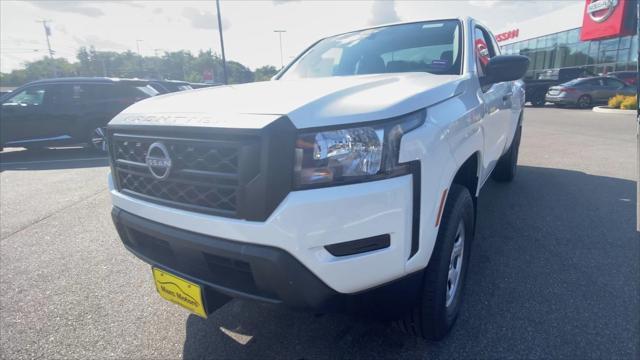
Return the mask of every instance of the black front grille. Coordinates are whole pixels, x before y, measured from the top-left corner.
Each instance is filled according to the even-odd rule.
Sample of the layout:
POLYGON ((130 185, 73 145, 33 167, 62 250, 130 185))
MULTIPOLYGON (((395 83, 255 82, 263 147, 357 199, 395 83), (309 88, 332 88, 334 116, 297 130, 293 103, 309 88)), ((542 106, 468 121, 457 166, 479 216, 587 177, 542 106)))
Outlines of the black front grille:
POLYGON ((114 133, 110 138, 114 174, 120 191, 129 195, 170 206, 195 211, 231 217, 240 217, 238 213, 240 192, 244 185, 259 173, 259 163, 258 159, 260 140, 259 136, 232 137, 220 138, 214 140, 195 137, 191 138, 124 134, 114 133), (155 178, 146 163, 147 152, 150 146, 156 142, 164 145, 171 159, 171 168, 167 178, 161 179, 155 178))

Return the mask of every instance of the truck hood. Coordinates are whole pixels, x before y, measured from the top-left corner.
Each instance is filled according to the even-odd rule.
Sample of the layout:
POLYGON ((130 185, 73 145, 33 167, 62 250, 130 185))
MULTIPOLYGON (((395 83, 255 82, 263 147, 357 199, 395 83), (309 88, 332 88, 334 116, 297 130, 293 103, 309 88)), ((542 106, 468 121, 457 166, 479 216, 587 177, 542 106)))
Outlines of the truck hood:
POLYGON ((214 87, 168 94, 147 99, 132 105, 114 118, 109 125, 169 125, 202 126, 222 128, 261 128, 286 114, 297 128, 302 128, 346 124, 390 118, 408 113, 437 103, 462 93, 469 76, 459 75, 434 75, 426 73, 396 73, 293 80, 266 81, 246 84, 214 87))

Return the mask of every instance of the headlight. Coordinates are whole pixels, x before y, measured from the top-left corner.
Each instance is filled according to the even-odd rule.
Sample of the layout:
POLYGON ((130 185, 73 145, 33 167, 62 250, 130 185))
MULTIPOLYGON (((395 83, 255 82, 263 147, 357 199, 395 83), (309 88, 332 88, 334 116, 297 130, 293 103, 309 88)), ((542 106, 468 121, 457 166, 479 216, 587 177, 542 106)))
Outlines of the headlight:
POLYGON ((301 133, 297 138, 295 153, 294 182, 297 188, 343 184, 376 179, 384 177, 400 175, 403 169, 398 162, 400 140, 405 133, 418 127, 424 122, 426 111, 421 110, 401 117, 378 122, 372 125, 301 133))

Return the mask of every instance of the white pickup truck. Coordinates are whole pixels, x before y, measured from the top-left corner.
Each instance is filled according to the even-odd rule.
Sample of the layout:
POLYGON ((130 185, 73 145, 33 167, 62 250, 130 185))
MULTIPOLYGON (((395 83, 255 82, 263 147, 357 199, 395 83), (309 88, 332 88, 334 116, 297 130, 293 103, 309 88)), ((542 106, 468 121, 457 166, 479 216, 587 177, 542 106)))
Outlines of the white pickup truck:
POLYGON ((474 237, 477 195, 489 176, 500 182, 514 179, 522 128, 524 92, 520 79, 529 65, 526 56, 502 56, 493 35, 477 21, 467 18, 405 23, 375 27, 324 38, 308 48, 270 81, 201 89, 150 98, 132 105, 109 122, 107 133, 112 170, 109 179, 115 225, 126 248, 151 266, 159 295, 205 317, 229 299, 235 297, 318 310, 367 309, 377 314, 391 314, 410 332, 433 340, 444 337, 455 321, 460 308, 470 250, 474 237))

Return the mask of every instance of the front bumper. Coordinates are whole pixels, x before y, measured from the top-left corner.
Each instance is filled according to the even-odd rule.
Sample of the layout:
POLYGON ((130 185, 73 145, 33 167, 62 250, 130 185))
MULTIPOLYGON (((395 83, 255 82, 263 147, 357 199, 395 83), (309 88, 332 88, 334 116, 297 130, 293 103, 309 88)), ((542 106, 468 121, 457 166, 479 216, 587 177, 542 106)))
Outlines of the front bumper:
POLYGON ((293 307, 302 308, 327 308, 337 294, 289 254, 282 250, 267 246, 240 243, 198 234, 147 220, 114 207, 112 213, 112 218, 125 247, 145 262, 164 269, 230 297, 239 297, 274 303, 283 302, 293 307))
MULTIPOLYGON (((124 217, 141 221, 129 221, 129 226, 143 235, 161 239, 158 246, 171 249, 181 260, 199 264, 197 268, 180 268, 168 258, 153 256, 124 242, 132 252, 154 265, 166 268, 193 280, 203 282, 232 296, 256 297, 263 300, 287 303, 295 307, 303 303, 287 294, 296 286, 306 283, 313 284, 312 296, 303 302, 313 305, 325 301, 324 294, 330 292, 353 294, 391 282, 408 274, 406 266, 411 253, 413 214, 413 175, 408 175, 389 179, 358 184, 291 192, 265 222, 258 222, 226 218, 167 207, 128 196, 117 191, 110 180, 112 203, 124 217), (246 282, 225 283, 209 277, 202 269, 207 268, 206 259, 220 255, 220 243, 224 249, 234 249, 235 256, 221 256, 235 264, 234 259, 249 265, 251 275, 255 281, 255 288, 246 288, 246 282), (327 250, 326 246, 388 234, 390 240, 388 247, 347 256, 335 256, 327 250), (272 265, 264 268, 265 260, 252 260, 247 254, 259 251, 247 249, 263 249, 259 252, 273 254, 266 257, 272 265), (307 274, 290 283, 286 273, 291 271, 307 274), (275 279, 288 279, 277 286, 268 282, 275 279), (138 226, 142 221, 148 221, 160 226, 138 226), (185 248, 197 247, 199 251, 181 251, 185 248), (166 240, 167 233, 176 235, 166 240)), ((130 235, 121 231, 124 240, 130 235)))

